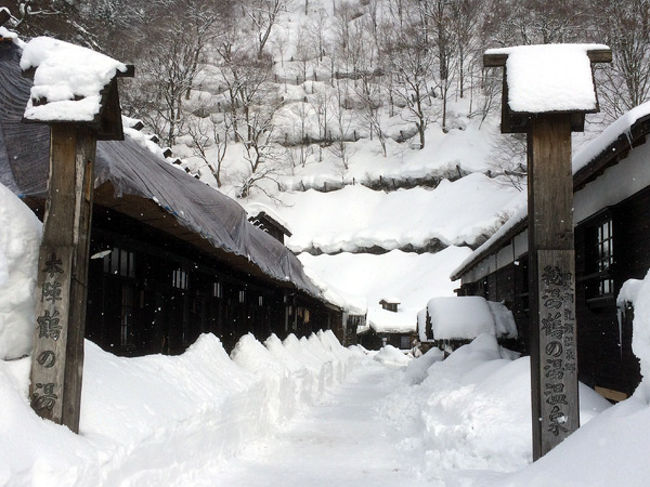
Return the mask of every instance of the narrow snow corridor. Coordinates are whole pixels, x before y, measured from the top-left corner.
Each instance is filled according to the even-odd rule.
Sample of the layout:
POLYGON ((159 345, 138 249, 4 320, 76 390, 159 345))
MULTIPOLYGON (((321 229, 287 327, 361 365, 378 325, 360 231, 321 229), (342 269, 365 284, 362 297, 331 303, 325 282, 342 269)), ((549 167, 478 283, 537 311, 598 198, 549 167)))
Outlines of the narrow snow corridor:
POLYGON ((251 445, 237 458, 218 465, 209 465, 200 472, 195 471, 175 480, 171 485, 180 486, 184 485, 207 486, 221 485, 253 487, 284 486, 316 487, 365 486, 417 486, 427 484, 408 468, 414 463, 395 447, 401 439, 384 426, 376 406, 393 388, 394 381, 392 377, 394 370, 372 362, 366 362, 363 366, 351 373, 345 383, 333 390, 323 404, 315 406, 287 425, 285 430, 271 437, 251 445))

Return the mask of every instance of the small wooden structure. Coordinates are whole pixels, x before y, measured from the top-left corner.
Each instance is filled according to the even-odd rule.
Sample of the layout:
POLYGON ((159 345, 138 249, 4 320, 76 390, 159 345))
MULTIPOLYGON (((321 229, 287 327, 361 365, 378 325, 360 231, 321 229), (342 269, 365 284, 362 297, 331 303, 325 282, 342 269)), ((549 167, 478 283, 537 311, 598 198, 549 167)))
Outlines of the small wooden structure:
POLYGON ((400 301, 394 298, 385 298, 381 300, 380 299, 379 303, 382 307, 382 309, 393 312, 397 312, 398 310, 398 306, 401 304, 400 301))
POLYGON ((605 46, 529 46, 487 51, 484 57, 484 67, 504 67, 504 80, 501 129, 503 133, 527 133, 528 137, 529 267, 531 333, 530 337, 532 402, 533 459, 540 458, 579 427, 575 301, 575 266, 573 224, 573 185, 571 163, 571 131, 583 131, 585 114, 599 111, 590 63, 611 61, 611 51, 605 46))
MULTIPOLYGON (((113 77, 96 95, 100 96, 99 111, 91 121, 77 119, 73 103, 84 103, 84 98, 67 100, 67 105, 55 100, 69 110, 69 115, 60 115, 57 108, 53 110, 42 110, 50 101, 33 94, 26 111, 26 122, 47 123, 51 127, 50 172, 37 279, 37 297, 36 322, 29 394, 32 408, 41 416, 68 427, 78 433, 84 352, 83 344, 85 327, 88 265, 93 196, 95 151, 97 140, 123 139, 121 115, 116 77, 133 72, 124 66, 121 73, 117 67, 113 77)), ((28 75, 38 76, 39 66, 33 66, 28 75)), ((43 45, 34 49, 43 50, 43 45)))
POLYGON ((285 224, 281 223, 278 218, 271 215, 268 210, 261 210, 251 213, 248 219, 252 224, 266 232, 280 242, 284 244, 285 237, 291 237, 292 233, 285 224))

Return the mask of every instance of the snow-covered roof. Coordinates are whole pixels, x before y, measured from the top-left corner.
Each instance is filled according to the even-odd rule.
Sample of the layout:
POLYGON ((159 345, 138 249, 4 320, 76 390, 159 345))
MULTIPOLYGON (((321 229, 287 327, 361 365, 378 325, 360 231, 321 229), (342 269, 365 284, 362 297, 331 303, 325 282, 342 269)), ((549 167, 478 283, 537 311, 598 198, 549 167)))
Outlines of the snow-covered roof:
POLYGON ((243 205, 250 217, 255 218, 263 215, 272 220, 275 225, 279 227, 284 234, 290 237, 292 234, 289 224, 271 207, 262 203, 255 201, 250 202, 244 202, 243 205))
POLYGON ((487 50, 485 55, 507 55, 506 74, 508 89, 508 104, 511 111, 521 113, 535 113, 581 111, 593 111, 597 109, 597 99, 593 82, 591 62, 587 52, 597 50, 608 50, 608 46, 597 44, 548 44, 544 45, 530 45, 487 50))
POLYGON ((100 112, 102 101, 102 92, 118 72, 127 72, 126 65, 98 52, 62 41, 47 37, 37 37, 25 44, 20 64, 22 71, 35 69, 33 85, 24 115, 26 119, 44 122, 63 121, 92 122, 100 112))
POLYGON ((379 302, 379 304, 399 304, 401 303, 401 299, 400 298, 392 297, 383 297, 379 302))
POLYGON ((495 323, 487 302, 483 297, 475 296, 464 296, 460 297, 439 297, 433 298, 426 304, 431 321, 433 338, 437 340, 454 339, 472 339, 483 333, 495 336, 495 323))
MULTIPOLYGON (((629 150, 645 137, 650 131, 650 102, 646 102, 627 112, 609 126, 598 136, 579 150, 573 158, 572 165, 574 177, 574 187, 583 185, 597 177, 604 169, 618 162, 622 149, 629 150)), ((451 274, 451 279, 459 279, 466 272, 485 257, 498 251, 502 243, 507 241, 515 235, 524 231, 527 227, 527 196, 523 193, 511 208, 515 208, 510 217, 490 238, 468 256, 451 274)))
MULTIPOLYGON (((126 128, 124 140, 100 140, 97 144, 95 175, 96 202, 132 217, 141 220, 143 211, 151 212, 148 224, 187 241, 216 258, 225 259, 235 268, 258 275, 287 287, 294 287, 318 299, 325 300, 320 290, 309 280, 296 256, 271 236, 249 223, 244 209, 233 200, 176 168, 162 158, 157 147, 150 147, 141 140, 145 137, 141 132, 126 128), (137 208, 123 202, 126 196, 139 199, 142 204, 137 208)), ((30 95, 31 81, 23 76, 19 63, 22 53, 18 44, 14 44, 8 49, 0 49, 0 169, 0 182, 21 197, 43 198, 47 187, 50 135, 49 128, 41 124, 22 123, 23 109, 30 95)))
POLYGON ((609 126, 595 138, 579 150, 573 158, 572 166, 574 174, 581 170, 600 155, 623 134, 627 134, 626 136, 631 139, 630 131, 632 126, 641 119, 650 115, 650 100, 625 113, 609 126))

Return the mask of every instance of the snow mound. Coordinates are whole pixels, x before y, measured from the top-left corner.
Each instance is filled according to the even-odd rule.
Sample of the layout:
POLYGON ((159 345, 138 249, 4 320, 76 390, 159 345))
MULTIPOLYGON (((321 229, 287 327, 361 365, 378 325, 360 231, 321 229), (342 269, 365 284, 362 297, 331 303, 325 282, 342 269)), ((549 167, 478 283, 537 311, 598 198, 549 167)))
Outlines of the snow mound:
POLYGON ((34 213, 7 188, 0 184, 0 256, 0 359, 18 358, 29 353, 31 349, 33 328, 35 321, 35 289, 42 225, 34 213))
POLYGON ((438 297, 430 299, 427 306, 432 328, 434 340, 458 339, 472 339, 484 333, 495 336, 495 322, 487 302, 483 297, 475 296, 461 296, 459 297, 438 297))
MULTIPOLYGON (((522 468, 532 461, 531 444, 530 362, 528 357, 511 360, 511 354, 497 344, 496 340, 492 335, 483 334, 470 343, 459 348, 442 362, 427 354, 415 360, 409 369, 426 369, 424 380, 414 387, 412 376, 405 374, 405 385, 396 389, 379 407, 387 423, 400 431, 409 431, 411 436, 401 442, 400 447, 415 457, 414 462, 422 467, 422 474, 433 485, 467 485, 458 482, 464 471, 489 470, 492 477, 497 472, 511 472, 522 468)), ((580 384, 581 422, 586 423, 599 413, 609 407, 609 403, 592 390, 580 384)), ((485 481, 485 476, 478 476, 479 481, 485 481)))
POLYGON ((406 355, 401 351, 395 347, 391 345, 386 345, 380 349, 378 353, 375 354, 374 359, 385 365, 399 367, 407 366, 412 359, 406 355))
POLYGON ((506 71, 510 109, 515 112, 536 113, 559 111, 590 111, 598 108, 590 60, 587 54, 589 50, 609 49, 607 45, 591 44, 547 44, 541 45, 520 46, 488 50, 485 54, 507 54, 506 71))

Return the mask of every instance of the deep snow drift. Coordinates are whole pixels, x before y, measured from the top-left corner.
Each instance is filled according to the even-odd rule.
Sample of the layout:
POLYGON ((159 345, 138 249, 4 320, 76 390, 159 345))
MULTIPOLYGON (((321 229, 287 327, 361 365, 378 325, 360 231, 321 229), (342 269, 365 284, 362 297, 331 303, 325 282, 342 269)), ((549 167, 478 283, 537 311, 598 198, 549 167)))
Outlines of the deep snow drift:
POLYGON ((39 248, 42 230, 42 225, 32 211, 8 189, 0 183, 0 256, 0 360, 22 357, 30 352, 32 343, 32 328, 35 321, 35 299, 34 295, 39 248))
POLYGON ((75 435, 66 428, 41 419, 30 409, 27 399, 30 358, 0 363, 0 486, 65 486, 166 485, 170 480, 219 463, 241 451, 250 441, 262 438, 282 428, 286 421, 308 405, 317 404, 326 398, 328 390, 343 379, 360 354, 342 347, 329 330, 299 341, 291 335, 283 343, 273 335, 268 339, 265 347, 249 335, 242 337, 230 359, 214 334, 204 334, 181 356, 152 355, 138 358, 116 357, 87 341, 81 414, 80 435, 75 435))

